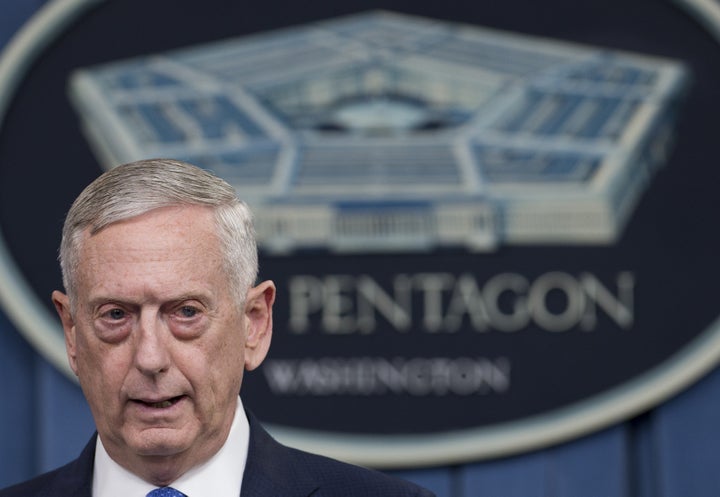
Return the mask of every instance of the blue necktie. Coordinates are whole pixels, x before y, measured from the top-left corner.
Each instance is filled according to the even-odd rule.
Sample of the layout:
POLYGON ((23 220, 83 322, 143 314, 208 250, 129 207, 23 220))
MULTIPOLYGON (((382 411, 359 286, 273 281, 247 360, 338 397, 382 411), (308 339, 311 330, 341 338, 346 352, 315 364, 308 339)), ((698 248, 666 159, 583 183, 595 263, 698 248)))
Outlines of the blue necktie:
POLYGON ((146 497, 187 497, 186 495, 172 487, 160 487, 162 488, 157 488, 149 492, 146 497))

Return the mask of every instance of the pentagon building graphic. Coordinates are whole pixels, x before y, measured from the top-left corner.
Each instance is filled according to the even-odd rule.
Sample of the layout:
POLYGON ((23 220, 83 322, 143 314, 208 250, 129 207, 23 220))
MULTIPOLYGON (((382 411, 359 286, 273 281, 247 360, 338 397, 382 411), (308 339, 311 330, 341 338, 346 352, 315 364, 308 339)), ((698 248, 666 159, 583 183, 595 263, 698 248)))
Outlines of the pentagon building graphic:
POLYGON ((168 157, 183 159, 212 170, 232 183, 256 213, 259 243, 266 251, 286 252, 301 248, 344 250, 421 250, 445 246, 464 247, 472 251, 492 250, 501 244, 611 244, 617 239, 654 172, 665 162, 677 102, 689 79, 685 69, 675 61, 376 11, 334 20, 132 59, 80 70, 71 78, 71 96, 94 150, 105 167, 141 158, 168 157))

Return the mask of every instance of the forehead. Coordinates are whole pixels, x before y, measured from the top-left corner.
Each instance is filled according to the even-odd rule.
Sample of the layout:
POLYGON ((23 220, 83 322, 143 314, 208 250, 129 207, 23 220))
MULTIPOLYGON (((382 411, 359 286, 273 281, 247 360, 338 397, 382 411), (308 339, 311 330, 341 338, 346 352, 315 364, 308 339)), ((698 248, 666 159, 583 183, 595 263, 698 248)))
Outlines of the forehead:
POLYGON ((114 223, 91 235, 87 230, 83 233, 79 247, 79 277, 86 281, 97 278, 111 279, 115 276, 131 276, 135 278, 185 278, 202 275, 221 266, 222 257, 220 240, 217 234, 214 214, 211 208, 199 206, 183 206, 157 209, 136 217, 114 223))
POLYGON ((143 214, 110 224, 95 234, 90 234, 89 230, 85 230, 82 235, 83 246, 89 243, 100 244, 105 243, 111 240, 117 242, 116 237, 120 235, 133 233, 142 235, 150 240, 154 239, 153 235, 158 234, 160 239, 170 236, 181 238, 185 237, 187 242, 194 240, 198 235, 204 237, 199 242, 218 242, 214 211, 211 207, 191 205, 183 206, 169 206, 151 210, 143 214))

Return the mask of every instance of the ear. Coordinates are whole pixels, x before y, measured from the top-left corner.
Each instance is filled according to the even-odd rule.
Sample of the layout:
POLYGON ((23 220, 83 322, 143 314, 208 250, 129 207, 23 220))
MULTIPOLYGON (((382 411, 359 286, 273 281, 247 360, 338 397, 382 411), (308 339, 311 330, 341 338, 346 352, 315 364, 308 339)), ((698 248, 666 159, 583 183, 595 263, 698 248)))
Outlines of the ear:
POLYGON ((70 310, 69 297, 65 294, 59 291, 52 292, 52 301, 61 320, 64 332, 66 351, 71 369, 77 376, 76 341, 76 329, 74 319, 70 310))
POLYGON ((272 307, 275 299, 276 289, 273 281, 265 281, 249 290, 246 298, 245 313, 247 332, 245 346, 245 369, 249 371, 258 367, 266 356, 270 346, 272 334, 272 307))

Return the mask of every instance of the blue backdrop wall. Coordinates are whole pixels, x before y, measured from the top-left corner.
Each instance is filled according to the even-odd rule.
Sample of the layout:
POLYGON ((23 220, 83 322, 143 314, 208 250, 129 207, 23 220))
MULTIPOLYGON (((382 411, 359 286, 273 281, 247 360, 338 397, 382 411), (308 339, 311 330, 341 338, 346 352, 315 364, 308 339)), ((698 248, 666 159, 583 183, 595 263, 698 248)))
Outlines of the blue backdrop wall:
MULTIPOLYGON (((720 490, 720 472, 715 468, 720 447, 720 371, 716 370, 679 395, 653 410, 625 422, 572 442, 513 457, 451 466, 405 470, 398 474, 431 488, 440 497, 500 496, 505 497, 573 497, 581 495, 611 497, 716 496, 720 490)), ((0 311, 0 381, 5 400, 0 411, 0 487, 20 481, 69 461, 79 452, 95 428, 79 387, 57 371, 33 350, 5 315, 0 311)), ((0 46, 5 44, 30 16, 46 2, 40 0, 3 0, 0 6, 0 46)))

